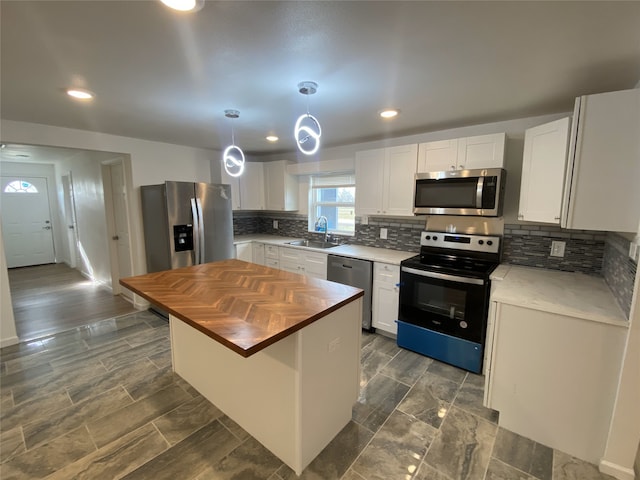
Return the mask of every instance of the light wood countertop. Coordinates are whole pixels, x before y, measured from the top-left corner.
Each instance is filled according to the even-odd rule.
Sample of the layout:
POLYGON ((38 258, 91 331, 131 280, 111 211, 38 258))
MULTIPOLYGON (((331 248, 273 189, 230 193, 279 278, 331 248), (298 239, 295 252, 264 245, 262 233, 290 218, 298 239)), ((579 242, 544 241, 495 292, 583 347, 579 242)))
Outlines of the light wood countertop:
POLYGON ((363 290, 348 286, 291 273, 239 260, 227 260, 121 279, 120 283, 127 288, 241 355, 247 357, 257 352, 364 295, 363 290))

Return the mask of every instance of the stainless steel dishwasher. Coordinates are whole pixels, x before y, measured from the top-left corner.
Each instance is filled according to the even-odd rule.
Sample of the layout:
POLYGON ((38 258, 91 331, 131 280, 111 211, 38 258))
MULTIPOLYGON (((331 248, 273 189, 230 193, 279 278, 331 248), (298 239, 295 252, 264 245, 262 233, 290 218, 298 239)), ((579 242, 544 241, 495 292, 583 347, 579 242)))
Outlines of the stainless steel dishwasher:
POLYGON ((371 311, 373 270, 371 261, 338 256, 329 254, 327 261, 327 280, 364 289, 362 328, 371 331, 372 316, 371 311))

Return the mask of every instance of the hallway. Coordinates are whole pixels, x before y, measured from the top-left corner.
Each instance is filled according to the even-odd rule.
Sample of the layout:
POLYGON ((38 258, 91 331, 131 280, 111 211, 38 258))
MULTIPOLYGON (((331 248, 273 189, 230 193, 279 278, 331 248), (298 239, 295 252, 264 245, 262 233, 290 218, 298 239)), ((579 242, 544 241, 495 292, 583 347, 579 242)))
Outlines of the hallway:
POLYGON ((61 263, 9 269, 8 273, 17 333, 20 342, 60 332, 91 323, 136 311, 133 305, 119 296, 115 296, 107 289, 94 283, 82 276, 80 272, 61 263))

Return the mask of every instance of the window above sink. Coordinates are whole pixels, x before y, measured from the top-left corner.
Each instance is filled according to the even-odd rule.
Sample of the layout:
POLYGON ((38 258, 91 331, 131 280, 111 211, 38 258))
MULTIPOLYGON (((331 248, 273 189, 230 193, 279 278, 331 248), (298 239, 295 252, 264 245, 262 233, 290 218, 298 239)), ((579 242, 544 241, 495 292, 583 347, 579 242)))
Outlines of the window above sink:
POLYGON ((327 221, 327 233, 333 234, 353 236, 355 232, 355 175, 312 175, 310 179, 309 210, 309 219, 308 228, 309 232, 317 232, 315 226, 317 218, 326 217, 327 221))

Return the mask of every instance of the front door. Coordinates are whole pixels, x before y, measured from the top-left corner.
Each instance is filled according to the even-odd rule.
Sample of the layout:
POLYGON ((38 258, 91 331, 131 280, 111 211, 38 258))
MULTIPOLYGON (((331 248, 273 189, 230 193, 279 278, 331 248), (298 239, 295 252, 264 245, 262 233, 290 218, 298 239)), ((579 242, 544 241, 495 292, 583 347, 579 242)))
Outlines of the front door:
POLYGON ((55 262, 52 225, 51 221, 47 179, 43 177, 21 177, 1 176, 1 211, 6 260, 8 268, 45 264, 55 262))

